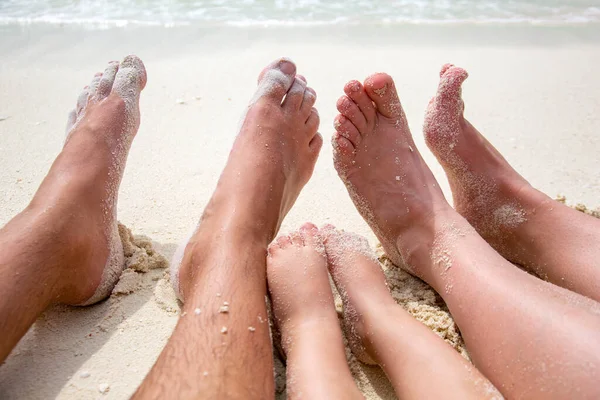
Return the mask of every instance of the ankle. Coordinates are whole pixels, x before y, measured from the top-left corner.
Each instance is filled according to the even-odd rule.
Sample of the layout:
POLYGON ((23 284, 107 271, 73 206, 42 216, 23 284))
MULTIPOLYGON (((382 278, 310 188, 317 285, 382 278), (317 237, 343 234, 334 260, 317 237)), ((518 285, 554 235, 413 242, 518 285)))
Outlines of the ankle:
POLYGON ((295 351, 301 352, 306 348, 302 345, 309 341, 313 343, 315 342, 332 343, 332 339, 336 339, 341 336, 341 332, 336 312, 332 309, 324 312, 316 313, 298 318, 291 318, 281 322, 280 327, 282 348, 288 358, 295 351))
POLYGON ((38 274, 44 287, 51 289, 51 298, 53 302, 67 302, 72 305, 84 301, 93 295, 98 283, 85 274, 91 265, 107 257, 106 250, 93 245, 99 241, 94 237, 97 233, 89 229, 91 222, 82 220, 76 212, 66 212, 60 204, 55 207, 35 204, 30 204, 25 210, 12 220, 6 228, 16 233, 10 236, 20 245, 14 246, 36 254, 30 254, 30 256, 43 258, 45 262, 38 274), (42 247, 38 247, 40 243, 44 243, 42 247))
POLYGON ((403 231, 397 238, 396 245, 401 256, 405 267, 412 273, 421 279, 426 280, 428 273, 428 267, 431 262, 431 255, 434 244, 439 238, 443 231, 455 221, 458 215, 447 203, 425 215, 411 226, 403 231))
POLYGON ((266 249, 274 237, 279 227, 276 220, 273 218, 264 219, 263 216, 271 215, 273 212, 264 212, 258 208, 265 205, 245 198, 237 198, 231 196, 223 197, 218 193, 226 191, 217 189, 215 193, 206 207, 202 215, 199 229, 205 229, 212 232, 220 237, 230 240, 237 243, 249 243, 258 244, 266 249))
POLYGON ((179 286, 184 298, 188 299, 194 297, 197 291, 201 292, 206 289, 205 275, 208 270, 218 269, 218 274, 222 274, 227 281, 229 274, 233 276, 243 274, 249 279, 266 280, 266 263, 267 247, 263 240, 257 238, 250 234, 246 235, 238 229, 233 227, 217 228, 208 221, 203 221, 186 246, 179 271, 179 286), (243 258, 244 262, 235 262, 231 259, 231 255, 238 255, 243 258), (243 272, 236 270, 240 268, 246 268, 243 272), (262 264, 257 260, 263 260, 262 264))

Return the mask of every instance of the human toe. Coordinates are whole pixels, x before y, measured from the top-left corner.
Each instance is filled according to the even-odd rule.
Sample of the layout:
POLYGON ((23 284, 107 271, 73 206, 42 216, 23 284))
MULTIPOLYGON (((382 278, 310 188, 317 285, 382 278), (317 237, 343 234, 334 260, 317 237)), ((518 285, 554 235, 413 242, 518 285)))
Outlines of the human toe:
POLYGON ((345 84, 344 90, 345 94, 357 105, 363 114, 368 124, 369 123, 374 120, 375 115, 376 111, 374 105, 372 101, 366 92, 364 87, 359 81, 353 80, 345 84))
POLYGON ((282 106, 285 110, 289 110, 291 112, 297 112, 301 107, 303 102, 306 89, 306 82, 296 77, 291 87, 285 96, 282 106))
POLYGON ((77 118, 79 118, 83 115, 84 111, 87 106, 89 97, 89 86, 86 85, 83 89, 78 98, 77 103, 76 110, 77 118))
POLYGON ((373 75, 372 75, 366 79, 364 85, 366 92, 375 105, 379 113, 385 117, 392 119, 400 118, 403 114, 402 108, 394 82, 390 75, 383 73, 378 73, 373 75))
POLYGON ((462 86, 463 82, 469 77, 467 71, 460 67, 450 66, 446 70, 440 79, 437 94, 437 98, 441 101, 449 101, 447 100, 459 101, 461 97, 462 86))
POLYGON ((111 61, 108 65, 103 73, 96 90, 96 98, 99 100, 106 98, 110 93, 112 89, 116 75, 120 65, 119 61, 111 61))
POLYGON ((320 124, 320 117, 318 112, 316 108, 312 107, 311 110, 306 122, 307 131, 310 137, 312 138, 316 133, 320 124))
POLYGON ((295 82, 296 66, 291 60, 285 58, 281 58, 270 64, 263 70, 259 76, 259 81, 255 99, 263 98, 273 101, 278 101, 280 105, 285 96, 295 82))
POLYGON ((102 72, 99 72, 95 74, 90 83, 88 93, 91 100, 95 99, 96 93, 103 74, 102 72))
POLYGON ((301 107, 301 113, 306 117, 310 116, 310 114, 316 101, 317 96, 315 90, 309 87, 307 87, 304 93, 304 94, 301 107))
POLYGON ((362 140, 362 137, 357 128, 348 118, 341 114, 339 114, 334 120, 334 127, 337 132, 341 135, 349 140, 354 148, 358 146, 362 140))
POLYGON ((134 55, 127 55, 120 64, 115 76, 112 91, 117 93, 122 99, 138 99, 141 91, 145 88, 147 81, 147 75, 145 67, 141 59, 134 55))
POLYGON ((347 96, 345 95, 338 99, 336 106, 339 112, 352 122, 359 132, 365 133, 367 128, 367 123, 366 119, 364 115, 357 104, 347 96))

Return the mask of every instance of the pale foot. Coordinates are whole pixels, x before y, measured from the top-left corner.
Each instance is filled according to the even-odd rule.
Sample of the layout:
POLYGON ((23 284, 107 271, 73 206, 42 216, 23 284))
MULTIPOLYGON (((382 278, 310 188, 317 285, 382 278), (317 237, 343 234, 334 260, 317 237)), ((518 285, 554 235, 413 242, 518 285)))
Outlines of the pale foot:
POLYGON ((58 257, 64 269, 57 287, 56 301, 68 304, 87 305, 100 301, 110 294, 123 269, 123 252, 117 228, 116 209, 118 192, 129 149, 140 124, 139 99, 140 93, 146 84, 146 73, 142 61, 134 56, 128 56, 121 62, 111 62, 103 73, 96 74, 90 85, 85 87, 78 100, 76 109, 70 113, 67 128, 67 137, 64 147, 23 215, 43 221, 47 226, 49 237, 62 237, 64 246, 57 248, 52 257, 58 257), (56 220, 51 223, 53 214, 56 220))
POLYGON ((203 214, 198 228, 181 254, 182 261, 173 259, 171 275, 176 289, 182 300, 199 271, 190 266, 202 264, 198 257, 208 254, 216 236, 229 239, 222 243, 243 238, 249 238, 265 249, 276 234, 283 219, 294 203, 300 192, 311 176, 322 145, 322 137, 317 132, 319 124, 319 114, 313 106, 316 100, 316 92, 307 86, 304 78, 296 75, 296 67, 290 60, 281 59, 269 65, 260 75, 257 91, 248 108, 243 125, 233 146, 226 166, 218 183, 217 188, 203 214))
POLYGON ((329 225, 321 229, 324 240, 328 263, 328 268, 343 301, 343 328, 350 347, 357 359, 366 364, 379 364, 380 358, 370 338, 373 333, 372 326, 377 324, 378 318, 386 318, 387 310, 391 307, 399 307, 394 301, 388 289, 386 279, 368 242, 365 238, 352 233, 336 230, 333 226, 329 225))
POLYGON ((323 243, 317 228, 311 224, 305 224, 299 231, 287 236, 282 236, 270 245, 267 260, 268 286, 276 325, 281 334, 281 344, 287 359, 287 393, 289 398, 362 398, 352 379, 345 357, 342 338, 327 271, 327 262, 323 243))
POLYGON ((349 82, 344 89, 346 94, 336 104, 341 114, 336 117, 333 141, 335 166, 358 210, 374 231, 395 264, 406 267, 411 273, 419 274, 409 257, 420 245, 416 240, 402 240, 408 231, 430 230, 425 227, 437 213, 448 210, 449 206, 431 172, 422 158, 414 143, 392 79, 388 74, 375 74, 366 79, 364 86, 356 81, 349 82))
POLYGON ((600 299, 600 276, 598 272, 597 251, 589 244, 598 242, 600 221, 583 215, 553 200, 533 187, 513 169, 500 153, 485 138, 480 132, 464 118, 464 104, 461 97, 461 86, 468 75, 464 69, 448 64, 442 68, 440 82, 436 97, 431 100, 427 112, 424 127, 426 142, 445 170, 452 190, 455 208, 477 231, 486 241, 508 260, 527 268, 543 278, 561 286, 596 299, 600 299))
POLYGON ((394 301, 388 289, 385 276, 366 239, 354 234, 336 230, 333 226, 327 226, 321 231, 324 238, 329 270, 343 300, 345 332, 353 353, 363 363, 380 365, 390 380, 399 398, 406 399, 440 398, 477 399, 502 399, 501 395, 483 375, 428 328, 410 315, 394 301), (430 385, 434 379, 437 385, 430 385))
POLYGON ((503 255, 507 256, 516 243, 511 239, 520 226, 539 208, 553 201, 535 189, 511 167, 501 154, 464 117, 464 104, 461 97, 461 85, 468 76, 464 69, 448 64, 442 68, 437 96, 431 100, 426 115, 424 127, 426 142, 445 170, 452 190, 455 209, 468 220, 481 236, 503 255))

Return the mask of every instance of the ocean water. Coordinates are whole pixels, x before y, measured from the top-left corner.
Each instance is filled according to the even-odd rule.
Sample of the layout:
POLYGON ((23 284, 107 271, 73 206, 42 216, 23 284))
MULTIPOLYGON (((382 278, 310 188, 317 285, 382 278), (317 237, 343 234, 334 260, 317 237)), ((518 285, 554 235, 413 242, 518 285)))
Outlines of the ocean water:
POLYGON ((138 25, 159 25, 168 26, 191 25, 274 26, 290 26, 342 24, 514 24, 541 25, 583 25, 600 23, 600 0, 443 0, 242 0, 0 0, 0 24, 79 24, 95 27, 138 25))

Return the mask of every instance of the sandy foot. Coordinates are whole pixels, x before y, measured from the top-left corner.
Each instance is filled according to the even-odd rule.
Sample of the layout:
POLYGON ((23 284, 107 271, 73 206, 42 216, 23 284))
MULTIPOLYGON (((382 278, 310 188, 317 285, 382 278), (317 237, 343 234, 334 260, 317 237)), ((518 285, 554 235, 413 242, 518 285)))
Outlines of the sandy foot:
MULTIPOLYGON (((333 296, 329 283, 324 246, 318 229, 313 224, 305 224, 298 232, 294 232, 289 235, 279 237, 270 245, 267 260, 267 271, 269 291, 273 309, 275 322, 282 335, 282 347, 285 354, 289 353, 290 347, 294 345, 293 335, 305 333, 302 325, 337 324, 337 314, 335 310, 333 296)), ((316 331, 311 334, 317 336, 316 331)))
POLYGON ((267 270, 268 284, 276 329, 280 334, 282 351, 287 358, 287 398, 333 398, 356 399, 363 398, 355 385, 347 363, 343 345, 342 333, 339 324, 327 270, 327 261, 321 234, 315 225, 308 223, 301 227, 299 231, 286 236, 280 236, 269 248, 269 254, 267 258, 267 270))
POLYGON ((387 287, 386 278, 366 238, 350 233, 337 230, 332 226, 326 226, 322 229, 328 262, 328 268, 343 301, 343 328, 351 350, 359 361, 369 365, 377 364, 377 357, 369 343, 369 331, 370 321, 381 316, 386 306, 397 306, 387 287))
POLYGON ((70 113, 67 128, 67 136, 64 147, 31 203, 57 209, 65 208, 65 226, 69 228, 65 235, 65 241, 70 244, 69 253, 63 255, 65 272, 59 301, 69 304, 88 305, 106 298, 114 287, 124 267, 123 251, 117 227, 116 210, 119 187, 125 166, 127 155, 140 123, 139 96, 147 81, 145 69, 141 60, 134 56, 128 56, 121 62, 111 62, 103 73, 97 73, 79 97, 76 109, 70 113))
POLYGON ((510 249, 516 247, 511 238, 519 228, 538 208, 552 200, 535 189, 511 167, 501 154, 491 145, 479 131, 464 118, 464 104, 461 97, 461 88, 468 75, 464 69, 448 64, 442 67, 437 95, 431 101, 427 110, 424 127, 424 132, 427 144, 442 165, 447 175, 452 190, 455 209, 497 250, 510 258, 510 249))
POLYGON ((420 244, 414 240, 404 240, 408 231, 417 231, 431 220, 436 213, 449 207, 435 179, 419 153, 414 143, 392 79, 388 74, 375 74, 366 79, 364 86, 356 81, 349 82, 344 89, 346 95, 339 99, 337 106, 340 112, 335 121, 336 132, 333 138, 335 166, 357 208, 379 238, 386 252, 396 265, 403 265, 414 273, 418 273, 408 258, 420 244))
MULTIPOLYGON (((320 122, 318 113, 313 106, 316 100, 316 94, 303 77, 296 74, 296 65, 287 59, 279 59, 265 68, 260 74, 257 90, 248 107, 243 124, 231 151, 229 159, 211 199, 204 212, 199 225, 184 249, 177 252, 180 259, 173 259, 172 281, 181 299, 187 290, 185 282, 191 282, 196 271, 187 267, 186 255, 191 259, 194 247, 199 246, 197 254, 202 254, 208 251, 205 247, 211 243, 217 231, 222 237, 243 235, 253 238, 266 247, 275 236, 284 217, 291 208, 300 192, 311 176, 322 145, 322 136, 316 132, 320 122)), ((193 264, 199 264, 197 259, 193 264)))

